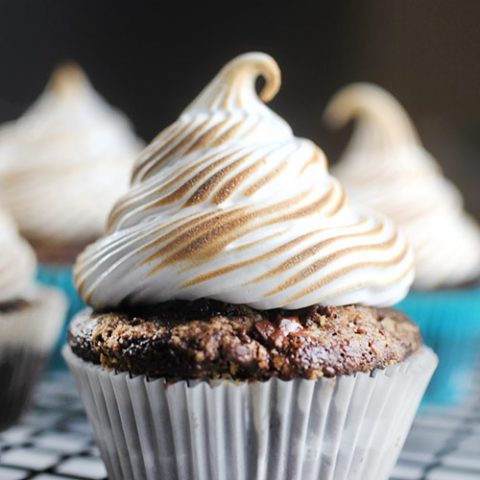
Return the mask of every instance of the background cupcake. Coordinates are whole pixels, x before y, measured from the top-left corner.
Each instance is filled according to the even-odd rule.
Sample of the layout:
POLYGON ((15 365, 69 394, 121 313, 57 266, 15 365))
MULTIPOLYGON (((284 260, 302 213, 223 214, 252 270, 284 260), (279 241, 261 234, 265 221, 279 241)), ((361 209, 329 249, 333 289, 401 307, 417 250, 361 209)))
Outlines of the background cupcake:
POLYGON ((330 125, 338 127, 353 119, 357 120, 351 140, 334 171, 352 197, 363 204, 386 214, 396 222, 407 236, 414 250, 416 274, 413 292, 399 306, 420 324, 426 342, 440 354, 440 365, 429 390, 430 400, 447 401, 458 398, 468 383, 465 378, 473 365, 473 357, 480 334, 480 289, 478 283, 480 275, 480 230, 478 225, 463 209, 461 194, 453 184, 445 178, 436 162, 421 144, 412 122, 401 106, 389 93, 377 86, 365 84, 355 84, 345 88, 334 96, 327 108, 325 116, 330 125))
POLYGON ((6 213, 0 210, 0 392, 0 430, 7 428, 17 420, 28 403, 31 395, 33 386, 57 338, 66 310, 66 302, 64 296, 57 290, 39 285, 34 282, 35 268, 36 263, 34 254, 27 242, 20 237, 12 220, 6 213))
POLYGON ((40 263, 38 273, 40 281, 63 288, 71 302, 70 315, 81 308, 82 304, 73 287, 71 276, 71 263, 84 246, 100 236, 104 230, 106 217, 115 200, 126 190, 134 158, 141 145, 124 115, 110 106, 96 93, 79 67, 70 63, 59 68, 54 73, 44 93, 17 121, 4 125, 0 130, 0 202, 12 213, 21 232, 33 246, 40 263))
POLYGON ((96 435, 110 478, 246 479, 386 479, 399 452, 419 402, 436 363, 436 356, 421 344, 418 328, 402 314, 388 308, 363 307, 358 304, 389 305, 404 297, 413 279, 413 258, 404 237, 383 217, 361 211, 349 203, 340 184, 328 174, 324 153, 311 141, 295 137, 287 123, 264 105, 257 96, 254 83, 260 74, 266 81, 259 97, 268 102, 280 88, 280 72, 274 60, 263 53, 250 53, 230 61, 172 125, 165 130, 138 156, 130 190, 112 209, 106 235, 81 253, 75 267, 75 281, 81 295, 91 307, 74 318, 64 355, 74 375, 96 435))

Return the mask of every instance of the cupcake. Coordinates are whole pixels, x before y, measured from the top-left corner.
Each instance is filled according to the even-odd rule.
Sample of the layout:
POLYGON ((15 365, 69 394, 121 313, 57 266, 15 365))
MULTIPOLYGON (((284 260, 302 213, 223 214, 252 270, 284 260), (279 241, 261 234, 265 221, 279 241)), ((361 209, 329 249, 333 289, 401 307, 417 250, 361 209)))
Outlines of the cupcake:
POLYGON ((44 93, 17 121, 4 125, 0 130, 0 202, 13 215, 21 233, 32 245, 39 260, 38 278, 41 282, 61 287, 71 300, 70 315, 83 307, 73 285, 71 266, 78 253, 104 232, 106 219, 113 204, 127 189, 134 158, 141 146, 125 116, 111 107, 96 93, 79 67, 69 64, 58 68, 54 73, 44 93))
POLYGON ((6 429, 17 421, 30 400, 32 389, 57 338, 66 310, 66 301, 63 294, 58 290, 36 284, 34 280, 36 262, 34 253, 26 241, 19 236, 16 227, 10 217, 0 210, 0 392, 0 430, 6 429))
POLYGON ((75 281, 81 296, 89 306, 72 320, 64 356, 75 378, 110 478, 210 480, 231 479, 283 480, 388 478, 437 361, 434 353, 422 344, 418 328, 404 315, 388 307, 405 295, 413 279, 413 257, 405 240, 389 220, 350 205, 340 184, 328 174, 324 153, 311 141, 295 137, 289 125, 261 102, 271 100, 280 88, 280 72, 274 60, 264 53, 248 53, 229 62, 171 126, 161 132, 136 160, 130 191, 117 202, 110 215, 106 234, 80 254, 75 266, 75 281), (258 75, 266 81, 259 98, 254 87, 258 75))
POLYGON ((339 127, 351 119, 357 120, 352 138, 338 164, 332 171, 344 185, 349 195, 357 201, 390 217, 406 235, 414 251, 416 273, 413 292, 398 306, 420 324, 425 340, 440 355, 440 365, 430 387, 427 397, 434 402, 448 402, 461 399, 473 366, 473 358, 480 333, 480 227, 464 210, 460 192, 442 173, 434 158, 425 150, 410 119, 399 103, 386 91, 374 85, 354 84, 345 88, 335 95, 326 109, 326 119, 331 125, 339 127))

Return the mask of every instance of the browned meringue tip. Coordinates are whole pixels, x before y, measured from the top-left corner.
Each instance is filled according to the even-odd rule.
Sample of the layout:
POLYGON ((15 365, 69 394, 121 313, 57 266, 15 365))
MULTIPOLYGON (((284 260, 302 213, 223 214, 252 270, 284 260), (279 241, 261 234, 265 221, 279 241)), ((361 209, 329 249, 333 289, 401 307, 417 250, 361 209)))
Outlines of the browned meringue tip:
POLYGON ((253 80, 260 75, 265 79, 265 83, 259 95, 263 102, 268 102, 273 99, 280 89, 281 83, 281 71, 276 61, 268 54, 261 52, 250 52, 238 56, 225 65, 223 71, 233 82, 238 76, 245 75, 251 76, 253 80))
POLYGON ((391 94, 376 85, 365 83, 354 83, 343 87, 337 92, 333 96, 329 101, 323 115, 323 122, 332 128, 340 128, 356 117, 370 114, 375 111, 375 104, 378 104, 378 99, 391 94))
POLYGON ((71 61, 60 64, 53 72, 48 83, 48 88, 52 91, 61 96, 68 96, 75 92, 89 82, 83 69, 76 63, 71 61))
POLYGON ((383 88, 375 84, 358 82, 346 86, 340 89, 329 101, 323 115, 323 122, 333 129, 341 128, 351 120, 361 119, 370 120, 380 127, 383 131, 392 133, 394 137, 403 137, 415 142, 419 141, 417 133, 409 116, 401 104, 393 95, 383 88))
POLYGON ((203 108, 209 111, 217 105, 227 108, 228 104, 232 102, 241 106, 245 104, 246 98, 250 102, 258 95, 263 102, 269 102, 279 90, 281 85, 281 74, 279 66, 273 58, 267 54, 260 52, 250 52, 238 56, 224 65, 214 78, 186 108, 184 113, 194 109, 203 108), (259 75, 265 79, 265 83, 259 94, 256 93, 255 82, 259 75))
POLYGON ((262 101, 267 102, 273 99, 280 89, 282 82, 282 76, 277 62, 268 54, 261 52, 248 52, 235 58, 225 65, 224 71, 229 73, 233 81, 237 75, 249 75, 254 79, 261 75, 265 80, 265 84, 259 94, 262 101))

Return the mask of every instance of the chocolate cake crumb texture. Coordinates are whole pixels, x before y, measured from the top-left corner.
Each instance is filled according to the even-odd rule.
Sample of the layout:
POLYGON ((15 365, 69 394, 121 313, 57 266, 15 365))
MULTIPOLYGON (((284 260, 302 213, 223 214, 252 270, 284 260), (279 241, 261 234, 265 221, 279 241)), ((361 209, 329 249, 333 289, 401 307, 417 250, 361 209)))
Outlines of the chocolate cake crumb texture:
POLYGON ((69 344, 76 355, 87 361, 120 371, 146 375, 151 378, 165 377, 169 380, 219 378, 226 377, 238 380, 265 380, 275 376, 285 380, 296 378, 314 379, 372 371, 401 361, 420 348, 422 341, 417 326, 401 313, 394 310, 358 306, 326 307, 318 305, 298 310, 279 310, 259 311, 243 305, 232 305, 210 300, 174 301, 136 309, 135 314, 128 311, 97 313, 87 310, 75 318, 70 327, 69 344))

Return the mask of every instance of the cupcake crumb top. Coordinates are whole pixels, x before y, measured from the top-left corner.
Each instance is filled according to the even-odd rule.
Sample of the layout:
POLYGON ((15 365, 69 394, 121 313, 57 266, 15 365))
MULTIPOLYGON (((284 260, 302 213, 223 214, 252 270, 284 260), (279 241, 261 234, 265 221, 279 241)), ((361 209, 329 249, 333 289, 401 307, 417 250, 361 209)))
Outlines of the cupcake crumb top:
POLYGON ((273 377, 289 380, 295 378, 315 379, 370 371, 400 362, 420 348, 421 339, 418 327, 402 314, 392 309, 380 309, 355 305, 339 307, 317 305, 299 310, 256 310, 244 305, 235 305, 209 300, 173 301, 136 309, 134 314, 127 311, 98 313, 87 310, 77 316, 70 327, 69 342, 74 353, 83 359, 108 368, 155 378, 165 377, 169 380, 221 378, 226 377, 237 380, 266 380, 273 377))

